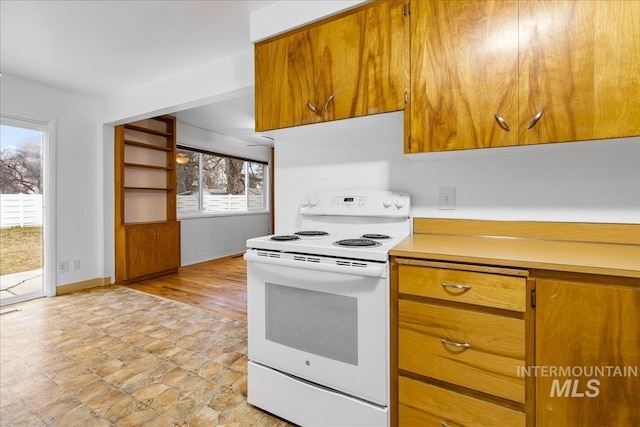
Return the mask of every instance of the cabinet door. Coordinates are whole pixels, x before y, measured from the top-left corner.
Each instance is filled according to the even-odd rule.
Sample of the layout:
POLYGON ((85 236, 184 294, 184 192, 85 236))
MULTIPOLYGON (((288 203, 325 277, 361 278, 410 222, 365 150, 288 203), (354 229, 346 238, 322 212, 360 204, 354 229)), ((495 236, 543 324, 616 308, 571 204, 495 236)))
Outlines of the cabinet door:
POLYGON ((536 365, 541 368, 536 377, 536 424, 559 426, 605 426, 640 425, 640 382, 637 377, 640 364, 640 288, 633 288, 541 280, 537 280, 536 329, 536 365), (568 376, 551 370, 571 369, 572 373, 568 376))
POLYGON ((528 1, 520 3, 520 125, 520 144, 530 144, 597 139, 640 135, 640 1, 595 0, 591 1, 528 1), (544 109, 539 122, 531 127, 533 118, 544 109))
POLYGON ((159 225, 158 235, 157 250, 156 254, 157 258, 157 267, 158 271, 164 271, 178 269, 181 261, 180 222, 178 221, 172 221, 159 225))
POLYGON ((316 86, 316 103, 323 111, 323 120, 342 119, 404 109, 404 26, 403 3, 399 1, 384 1, 318 27, 318 35, 316 56, 320 59, 319 68, 324 70, 316 86))
POLYGON ((128 279, 132 279, 146 276, 165 271, 180 268, 180 233, 179 222, 175 221, 159 224, 127 226, 126 234, 128 279))
POLYGON ((336 19, 313 25, 299 31, 257 44, 255 50, 256 131, 261 131, 404 109, 404 29, 403 2, 396 0, 389 0, 375 3, 336 19))
POLYGON ((405 152, 427 152, 517 145, 518 101, 518 1, 452 1, 442 0, 438 1, 416 1, 411 3, 411 93, 410 146, 405 147, 405 152))
POLYGON ((256 131, 262 131, 318 122, 321 118, 309 108, 308 102, 318 102, 311 99, 315 93, 315 82, 318 78, 319 65, 320 59, 314 55, 312 41, 317 39, 317 30, 307 30, 298 32, 256 45, 255 50, 255 109, 256 131))
POLYGON ((127 261, 127 279, 130 279, 151 274, 157 271, 156 243, 158 230, 156 226, 135 226, 133 227, 127 227, 126 231, 127 261))

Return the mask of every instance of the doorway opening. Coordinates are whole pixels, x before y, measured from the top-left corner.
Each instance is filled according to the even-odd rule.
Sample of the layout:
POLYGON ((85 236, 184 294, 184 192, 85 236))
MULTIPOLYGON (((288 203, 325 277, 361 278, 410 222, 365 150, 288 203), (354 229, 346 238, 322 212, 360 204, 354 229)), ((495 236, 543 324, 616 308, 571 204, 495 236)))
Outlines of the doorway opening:
POLYGON ((3 306, 43 296, 48 293, 45 288, 45 245, 47 233, 45 231, 46 218, 45 211, 45 155, 47 151, 48 133, 48 124, 12 117, 2 116, 0 122, 0 305, 3 306))

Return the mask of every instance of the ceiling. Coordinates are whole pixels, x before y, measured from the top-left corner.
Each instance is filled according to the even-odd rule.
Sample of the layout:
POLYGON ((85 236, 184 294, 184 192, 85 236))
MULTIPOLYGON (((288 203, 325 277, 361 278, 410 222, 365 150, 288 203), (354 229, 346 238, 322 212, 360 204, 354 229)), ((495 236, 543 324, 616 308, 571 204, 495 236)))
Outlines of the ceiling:
MULTIPOLYGON (((269 5, 276 1, 256 0, 169 0, 63 1, 59 0, 17 1, 0 0, 0 72, 75 92, 98 97, 105 97, 130 90, 144 84, 184 72, 251 48, 249 37, 249 16, 251 12, 269 5)), ((253 130, 253 93, 246 94, 214 104, 177 113, 179 121, 251 142, 263 144, 269 141, 256 135, 253 130)))

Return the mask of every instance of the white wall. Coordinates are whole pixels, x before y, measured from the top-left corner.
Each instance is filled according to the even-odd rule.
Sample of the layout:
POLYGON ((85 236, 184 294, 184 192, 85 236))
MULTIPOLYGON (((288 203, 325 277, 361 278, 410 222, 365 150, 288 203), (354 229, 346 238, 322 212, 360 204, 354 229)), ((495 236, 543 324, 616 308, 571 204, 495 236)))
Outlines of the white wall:
POLYGON ((159 76, 158 80, 123 93, 116 93, 106 101, 104 123, 119 124, 199 106, 225 99, 230 95, 254 85, 254 58, 252 46, 247 43, 247 49, 231 57, 217 58, 195 69, 187 70, 179 75, 159 76))
POLYGON ((412 215, 422 217, 587 222, 640 223, 640 137, 612 140, 516 147, 429 154, 420 156, 404 156, 403 151, 402 113, 391 113, 274 132, 276 175, 276 231, 286 231, 298 226, 297 205, 302 194, 309 191, 344 189, 388 189, 408 192, 412 197, 412 215), (437 210, 437 188, 441 186, 456 186, 456 210, 437 210))
POLYGON ((56 120, 55 152, 56 164, 56 201, 55 214, 56 256, 58 261, 81 260, 81 269, 56 275, 56 286, 103 277, 103 232, 102 165, 102 129, 98 102, 94 99, 39 84, 3 73, 0 79, 0 109, 2 113, 44 121, 56 120))
MULTIPOLYGON (((113 220, 114 202, 113 187, 113 125, 124 123, 161 114, 171 114, 177 111, 227 99, 246 92, 253 84, 253 51, 250 44, 247 50, 230 57, 216 59, 193 70, 187 70, 180 75, 160 76, 158 80, 125 93, 117 93, 105 102, 104 124, 103 161, 106 183, 103 189, 104 195, 105 225, 104 240, 108 246, 104 257, 105 270, 114 278, 114 233, 113 220)), ((182 265, 188 265, 244 251, 246 238, 268 234, 270 226, 270 213, 259 215, 248 215, 189 218, 181 218, 181 251, 182 265), (222 232, 227 240, 220 239, 222 232)), ((178 143, 232 155, 267 161, 271 158, 269 149, 262 147, 247 147, 245 142, 180 123, 178 127, 178 143)))
MULTIPOLYGON (((270 213, 255 214, 202 216, 196 217, 178 217, 181 221, 181 249, 182 265, 188 265, 237 253, 244 252, 248 238, 269 234, 271 219, 270 213)), ((270 149, 265 147, 250 146, 243 141, 178 122, 178 143, 195 148, 200 148, 220 153, 269 162, 271 156, 270 149)))
POLYGON ((181 257, 183 266, 244 252, 246 248, 246 239, 269 234, 270 224, 270 214, 247 214, 241 215, 192 218, 181 220, 181 257))
MULTIPOLYGON (((104 277, 114 278, 114 191, 113 187, 114 149, 114 129, 105 118, 127 121, 126 113, 136 117, 152 115, 148 108, 158 108, 162 105, 177 105, 186 100, 184 94, 155 98, 148 98, 133 105, 121 100, 108 103, 110 110, 105 114, 105 102, 5 74, 0 77, 1 89, 1 113, 46 121, 55 120, 57 129, 55 152, 57 173, 56 242, 55 252, 57 261, 80 259, 81 269, 57 275, 56 286, 104 277)), ((185 219, 182 224, 182 260, 185 265, 244 251, 246 238, 268 234, 270 225, 270 213, 191 219, 185 219)), ((180 124, 178 133, 180 143, 233 155, 269 161, 270 149, 263 147, 247 147, 245 142, 180 124)), ((233 68, 226 72, 228 78, 219 81, 207 91, 198 89, 199 80, 190 80, 194 73, 188 73, 182 85, 191 104, 205 102, 204 99, 224 98, 229 93, 217 92, 247 84, 246 70, 235 74, 233 68)), ((145 95, 141 88, 139 94, 145 95)))
POLYGON ((103 277, 110 277, 113 283, 115 280, 115 187, 114 183, 115 175, 115 127, 108 125, 102 125, 102 144, 103 178, 102 189, 103 211, 103 243, 104 253, 103 257, 104 271, 103 277))

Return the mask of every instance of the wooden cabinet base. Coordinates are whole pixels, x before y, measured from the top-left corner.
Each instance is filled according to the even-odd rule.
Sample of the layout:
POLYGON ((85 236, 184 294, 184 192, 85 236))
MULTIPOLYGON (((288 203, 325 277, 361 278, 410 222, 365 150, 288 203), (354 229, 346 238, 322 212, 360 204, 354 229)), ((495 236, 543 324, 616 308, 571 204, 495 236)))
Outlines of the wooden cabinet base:
POLYGON ((640 363, 640 288, 553 280, 537 280, 536 357, 537 372, 529 372, 536 378, 536 419, 538 425, 551 426, 640 426, 640 381, 637 376, 640 363))
POLYGON ((123 280, 116 283, 120 284, 129 284, 139 282, 145 280, 154 278, 170 274, 177 273, 179 270, 179 268, 175 268, 167 270, 155 272, 147 275, 142 276, 138 276, 128 280, 123 280))
POLYGON ((125 225, 119 239, 117 239, 119 251, 122 255, 116 271, 117 275, 116 279, 118 283, 127 283, 174 272, 180 267, 180 221, 168 221, 156 223, 125 225))
POLYGON ((471 311, 401 300, 398 311, 398 364, 399 368, 515 401, 523 403, 525 399, 525 387, 524 378, 517 376, 518 369, 524 366, 525 352, 525 324, 524 320, 471 311))
POLYGON ((399 426, 426 426, 430 425, 437 426, 499 426, 524 427, 526 423, 525 413, 499 405, 464 395, 404 377, 399 377, 399 426))

